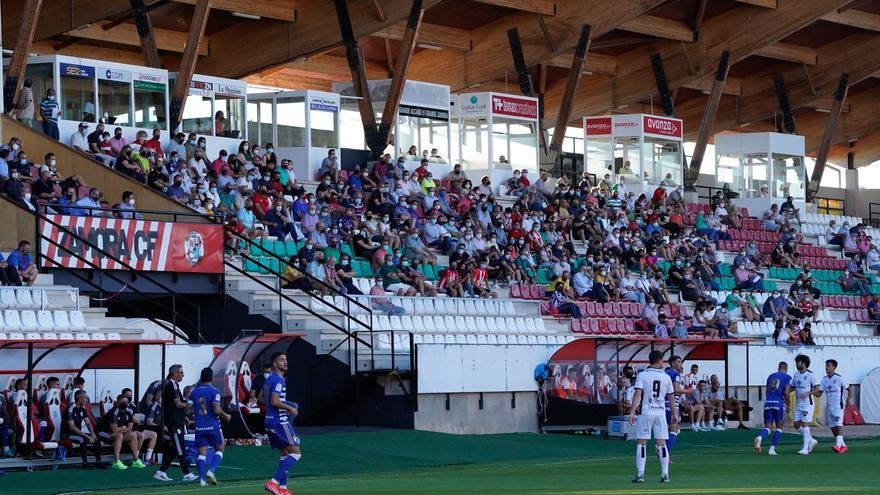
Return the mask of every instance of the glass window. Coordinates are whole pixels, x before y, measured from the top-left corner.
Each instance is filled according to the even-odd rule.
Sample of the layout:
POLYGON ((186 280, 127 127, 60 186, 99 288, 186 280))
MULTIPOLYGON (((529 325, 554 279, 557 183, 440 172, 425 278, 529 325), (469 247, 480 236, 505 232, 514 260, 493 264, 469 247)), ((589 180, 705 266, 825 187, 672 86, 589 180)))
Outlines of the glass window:
POLYGON ((329 111, 310 110, 311 142, 311 147, 326 148, 337 148, 337 113, 329 111))
POLYGON ((537 171, 537 132, 534 125, 518 120, 496 118, 493 122, 493 159, 497 162, 502 154, 506 157, 512 168, 519 168, 526 167, 533 171, 537 171))
POLYGON ((54 88, 53 69, 54 65, 51 63, 40 63, 38 64, 30 64, 26 66, 25 75, 25 79, 31 79, 33 83, 32 90, 35 102, 35 116, 39 115, 39 104, 46 95, 46 91, 50 88, 54 88))
POLYGON ((742 194, 746 197, 752 197, 754 198, 761 197, 761 187, 768 187, 769 178, 768 177, 768 158, 766 154, 748 154, 741 158, 742 173, 743 179, 743 189, 742 194))
POLYGON ((430 159, 432 162, 447 163, 449 146, 448 121, 408 116, 399 116, 399 122, 398 126, 400 135, 396 142, 397 146, 405 152, 412 146, 416 147, 417 155, 421 156, 426 151, 430 157, 430 151, 436 148, 440 158, 430 159))
MULTIPOLYGON (((215 100, 214 124, 216 136, 235 138, 243 138, 244 118, 244 99, 230 96, 216 95, 215 100)), ((256 139, 255 135, 252 139, 256 139)))
MULTIPOLYGON (((641 173, 642 169, 640 160, 639 137, 619 137, 614 139, 614 174, 625 176, 629 182, 641 180, 641 173)), ((596 174, 599 180, 611 170, 606 169, 599 172, 589 171, 596 174)))
MULTIPOLYGON (((260 136, 259 129, 259 103, 251 100, 247 104, 247 125, 248 139, 253 140, 256 142, 263 142, 263 138, 260 136)), ((267 141, 271 141, 271 137, 270 139, 267 141)))
POLYGON ((61 90, 62 118, 68 120, 94 122, 96 121, 96 113, 94 87, 95 79, 68 75, 61 75, 61 90))
POLYGON ((725 184, 729 186, 730 191, 736 192, 742 195, 742 171, 740 167, 740 161, 739 157, 727 156, 716 156, 716 184, 711 184, 722 188, 725 184))
POLYGON ((341 111, 340 120, 340 147, 345 148, 361 150, 366 150, 363 125, 362 125, 356 99, 348 97, 340 97, 340 104, 341 111))
POLYGON ((164 84, 147 82, 135 81, 134 84, 135 108, 135 126, 145 128, 155 128, 166 129, 168 125, 166 115, 166 88, 164 84))
POLYGON ((209 135, 213 135, 213 100, 210 96, 192 95, 187 96, 183 114, 182 132, 209 135))
POLYGON ((611 170, 616 156, 612 142, 610 137, 608 138, 590 139, 586 141, 585 157, 586 163, 586 171, 600 179, 611 170))
POLYGON ((805 166, 801 156, 773 154, 773 193, 774 197, 783 198, 790 195, 795 199, 804 199, 806 183, 805 176, 805 166))
POLYGON ((262 100, 258 101, 249 101, 247 105, 248 107, 248 138, 251 142, 264 144, 274 141, 272 130, 272 100, 262 100))
POLYGON ((131 126, 131 82, 113 81, 99 79, 98 84, 99 105, 101 117, 106 124, 131 126))
POLYGON ((644 156, 646 160, 645 167, 645 171, 648 175, 646 180, 651 184, 659 184, 665 180, 668 184, 669 179, 677 185, 681 183, 682 166, 681 143, 667 140, 660 139, 646 138, 644 144, 645 145, 644 156))
POLYGON ((845 201, 840 199, 822 198, 817 197, 817 213, 829 215, 845 215, 845 201))
POLYGON ((277 112, 277 141, 275 145, 280 148, 297 147, 306 147, 305 100, 305 96, 298 96, 296 97, 279 98, 276 100, 277 112))
POLYGON ((461 161, 465 169, 487 169, 490 162, 488 154, 488 123, 484 120, 471 120, 462 122, 463 131, 461 134, 461 161))

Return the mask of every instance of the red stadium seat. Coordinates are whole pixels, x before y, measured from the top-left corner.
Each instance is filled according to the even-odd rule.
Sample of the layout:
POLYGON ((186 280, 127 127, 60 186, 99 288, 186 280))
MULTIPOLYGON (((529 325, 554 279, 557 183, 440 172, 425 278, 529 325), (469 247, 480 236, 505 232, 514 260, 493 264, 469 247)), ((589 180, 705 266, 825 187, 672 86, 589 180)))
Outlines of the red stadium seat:
POLYGON ((514 298, 519 299, 523 297, 522 295, 521 288, 520 284, 514 284, 510 285, 510 292, 511 298, 514 298))
POLYGON ((597 312, 596 308, 597 304, 594 302, 586 302, 585 305, 584 310, 584 314, 589 317, 593 317, 597 316, 597 312))
POLYGON ((636 332, 635 327, 635 322, 632 320, 625 320, 624 325, 625 325, 624 329, 625 333, 629 334, 633 334, 636 332))

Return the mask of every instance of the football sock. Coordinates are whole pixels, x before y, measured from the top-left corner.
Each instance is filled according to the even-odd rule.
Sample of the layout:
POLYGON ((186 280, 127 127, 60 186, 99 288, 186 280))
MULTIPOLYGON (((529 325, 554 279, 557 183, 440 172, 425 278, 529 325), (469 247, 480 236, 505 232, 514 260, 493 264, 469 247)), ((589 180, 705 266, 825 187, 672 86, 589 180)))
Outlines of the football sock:
POLYGON ((215 451, 214 455, 211 462, 209 471, 213 473, 221 463, 223 459, 223 452, 215 451))
POLYGON ((282 486, 286 485, 287 470, 284 468, 284 464, 288 456, 285 455, 284 457, 280 457, 279 464, 273 479, 275 481, 282 486))
POLYGON ((207 470, 206 461, 206 455, 198 455, 196 464, 197 464, 198 471, 200 480, 204 481, 206 474, 207 470))
POLYGON ((668 448, 664 445, 659 447, 660 455, 661 476, 668 476, 669 456, 668 448))
POLYGON ((666 444, 667 450, 671 452, 677 441, 678 432, 669 432, 669 437, 666 444))
POLYGON ((842 435, 837 435, 835 441, 836 439, 836 446, 841 447, 845 446, 844 439, 842 435))
POLYGON ((802 427, 801 432, 802 430, 803 440, 803 447, 805 450, 808 449, 812 438, 811 439, 810 431, 809 427, 802 427))
POLYGON ((773 435, 771 441, 771 447, 775 447, 778 443, 782 436, 782 430, 776 429, 773 433, 773 435))
POLYGON ((282 459, 279 465, 279 470, 283 470, 283 480, 279 480, 279 485, 282 487, 286 487, 289 476, 289 471, 294 464, 298 461, 298 455, 294 454, 290 454, 282 459))
POLYGON ((153 449, 151 448, 146 450, 145 460, 147 461, 151 461, 152 459, 153 453, 153 449))
POLYGON ((764 428, 760 430, 759 435, 759 436, 762 440, 767 438, 770 434, 770 430, 768 428, 764 428))
POLYGON ((646 462, 646 445, 637 444, 637 449, 636 457, 637 473, 638 476, 643 476, 645 468, 646 462))

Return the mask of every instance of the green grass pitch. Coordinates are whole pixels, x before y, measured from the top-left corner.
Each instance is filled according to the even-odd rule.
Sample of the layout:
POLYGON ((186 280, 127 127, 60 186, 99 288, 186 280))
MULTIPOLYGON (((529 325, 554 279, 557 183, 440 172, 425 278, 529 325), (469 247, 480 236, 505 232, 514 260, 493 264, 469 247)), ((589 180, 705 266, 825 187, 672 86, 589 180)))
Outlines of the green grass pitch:
MULTIPOLYGON (((645 485, 633 485, 635 443, 584 436, 520 434, 459 436, 415 431, 390 431, 303 436, 303 460, 292 469, 290 488, 295 494, 595 494, 614 495, 675 493, 680 494, 880 494, 880 471, 877 466, 880 438, 849 439, 850 452, 841 456, 830 451, 831 439, 823 439, 810 457, 796 455, 802 444, 799 435, 785 434, 776 457, 754 454, 751 444, 757 430, 731 432, 683 433, 672 455, 671 484, 660 485, 658 460, 649 454, 645 485)), ((243 495, 264 493, 261 486, 272 474, 277 464, 277 453, 266 447, 230 447, 217 475, 221 485, 203 488, 194 483, 160 483, 150 477, 156 468, 121 471, 84 471, 69 468, 57 471, 13 472, 0 479, 0 493, 31 495, 78 493, 141 495, 179 494, 243 495)), ((181 471, 173 467, 168 473, 179 480, 181 471)))

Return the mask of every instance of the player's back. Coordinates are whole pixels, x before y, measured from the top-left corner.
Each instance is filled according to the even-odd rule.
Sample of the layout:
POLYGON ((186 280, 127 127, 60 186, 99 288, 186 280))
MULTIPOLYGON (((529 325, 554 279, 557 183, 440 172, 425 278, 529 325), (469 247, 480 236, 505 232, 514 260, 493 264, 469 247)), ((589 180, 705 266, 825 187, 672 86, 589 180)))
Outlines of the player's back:
POLYGON ((642 390, 641 407, 641 415, 660 415, 665 417, 666 409, 665 405, 667 402, 666 397, 674 392, 672 381, 667 373, 657 368, 648 367, 637 376, 636 384, 635 388, 642 390))
POLYGON ((768 376, 766 384, 766 397, 765 404, 768 405, 780 406, 785 404, 786 399, 785 394, 786 387, 791 384, 791 378, 788 374, 781 372, 775 372, 768 376))
POLYGON ((219 429, 219 420, 214 410, 214 403, 220 403, 220 394, 213 386, 206 384, 201 384, 194 389, 190 396, 190 399, 194 405, 195 413, 194 415, 196 432, 211 431, 215 431, 219 429))
POLYGON ((286 402, 286 380, 274 371, 266 380, 263 396, 266 403, 266 409, 265 420, 266 424, 279 424, 288 422, 288 415, 287 411, 277 408, 272 405, 272 394, 277 395, 281 402, 286 402))

